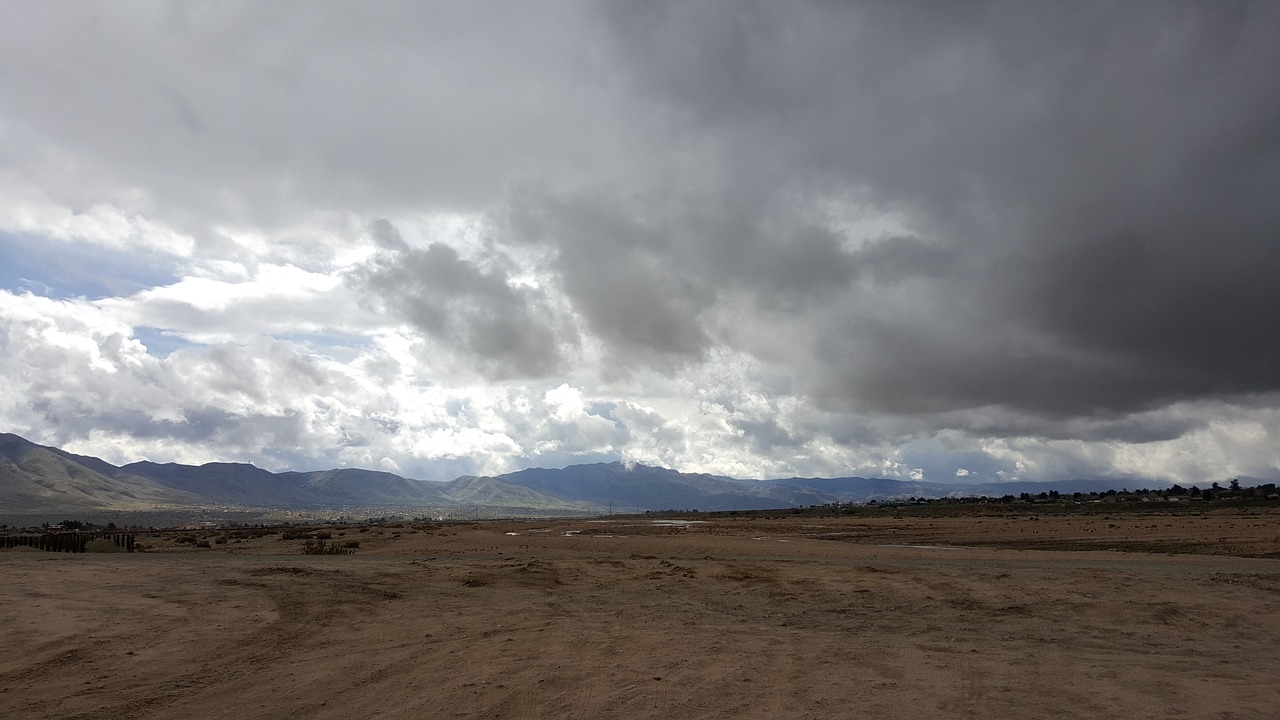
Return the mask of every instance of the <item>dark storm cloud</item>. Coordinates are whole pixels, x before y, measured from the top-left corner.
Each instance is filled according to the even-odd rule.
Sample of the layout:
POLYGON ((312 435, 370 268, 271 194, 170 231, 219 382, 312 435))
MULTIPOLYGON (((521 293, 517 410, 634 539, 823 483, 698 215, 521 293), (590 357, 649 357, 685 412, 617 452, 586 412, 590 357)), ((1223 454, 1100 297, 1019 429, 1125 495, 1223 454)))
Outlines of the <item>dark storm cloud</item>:
POLYGON ((1280 291, 1280 201, 1280 6, 1269 4, 1112 3, 1074 4, 977 3, 944 8, 882 4, 647 3, 617 6, 610 20, 618 54, 634 90, 668 108, 669 134, 689 150, 714 147, 691 179, 669 185, 685 204, 729 209, 710 223, 697 223, 698 213, 668 214, 662 234, 642 246, 663 255, 690 286, 753 277, 758 302, 780 304, 801 288, 826 285, 825 307, 794 316, 815 326, 818 369, 806 388, 830 406, 921 413, 993 405, 1049 417, 1133 412, 1184 399, 1269 391, 1280 383, 1280 291), (793 198, 817 193, 906 217, 916 238, 861 246, 829 240, 793 198), (874 257, 882 269, 868 283, 856 268, 874 257))
POLYGON ((1036 437, 1046 440, 1077 440, 1087 442, 1118 442, 1142 444, 1176 439, 1205 424, 1207 418, 1212 418, 1212 413, 1204 413, 1194 417, 1169 412, 1164 408, 1146 413, 1113 413, 1109 415, 1070 418, 1066 420, 1041 418, 1032 416, 1010 417, 1004 416, 986 417, 969 415, 962 424, 968 431, 976 435, 993 437, 1008 436, 1036 437))
POLYGON ((370 232, 383 250, 370 261, 350 273, 347 279, 368 296, 373 307, 389 310, 426 334, 465 350, 478 359, 481 369, 492 377, 538 377, 553 373, 563 363, 562 346, 575 340, 559 322, 543 294, 532 288, 514 284, 503 266, 485 267, 461 257, 456 249, 438 242, 423 248, 410 247, 388 221, 381 220, 371 224, 370 232))
POLYGON ((648 226, 624 203, 612 197, 553 198, 542 192, 531 192, 517 197, 509 222, 515 241, 550 243, 556 248, 555 268, 577 312, 583 316, 592 332, 606 343, 622 363, 640 362, 666 367, 700 357, 711 343, 697 317, 714 299, 705 282, 679 265, 674 239, 661 227, 648 226))
POLYGON ((806 209, 794 207, 789 198, 752 193, 744 198, 731 186, 708 191, 684 189, 674 196, 661 187, 631 198, 604 190, 561 193, 527 189, 513 196, 507 218, 511 241, 549 246, 555 250, 552 266, 576 311, 584 317, 592 333, 612 351, 612 362, 665 369, 700 360, 719 339, 707 316, 728 293, 753 298, 758 309, 782 309, 797 315, 810 314, 819 304, 859 286, 871 291, 947 271, 953 252, 907 235, 877 237, 851 249, 843 236, 820 224, 806 209))
POLYGON ((743 433, 744 438, 749 441, 757 451, 766 456, 776 455, 779 447, 791 448, 801 444, 801 440, 795 437, 784 428, 774 418, 759 419, 736 419, 730 422, 732 426, 743 433))

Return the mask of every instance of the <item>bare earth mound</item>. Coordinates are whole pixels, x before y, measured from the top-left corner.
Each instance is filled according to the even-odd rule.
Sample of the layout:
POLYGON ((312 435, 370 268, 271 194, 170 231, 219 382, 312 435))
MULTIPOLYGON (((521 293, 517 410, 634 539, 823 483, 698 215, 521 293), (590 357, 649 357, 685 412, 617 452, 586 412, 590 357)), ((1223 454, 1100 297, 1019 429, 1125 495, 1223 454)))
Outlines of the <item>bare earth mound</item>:
POLYGON ((0 552, 0 718, 707 718, 1274 718, 1280 703, 1280 563, 1280 516, 1257 514, 1029 520, 1025 518, 733 519, 667 524, 640 519, 484 523, 344 531, 362 543, 355 556, 307 557, 279 534, 200 549, 119 556, 0 552), (1013 546, 1101 547, 1140 541, 1145 550, 1226 550, 1256 556, 1009 549, 1013 546))

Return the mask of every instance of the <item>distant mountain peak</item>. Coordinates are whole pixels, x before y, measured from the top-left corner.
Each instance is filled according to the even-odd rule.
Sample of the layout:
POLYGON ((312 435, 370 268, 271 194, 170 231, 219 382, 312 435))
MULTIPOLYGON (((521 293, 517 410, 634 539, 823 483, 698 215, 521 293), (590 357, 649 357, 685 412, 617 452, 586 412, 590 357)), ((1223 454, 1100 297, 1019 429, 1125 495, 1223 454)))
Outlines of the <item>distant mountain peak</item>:
POLYGON ((464 475, 445 483, 414 480, 383 471, 343 468, 319 471, 274 473, 246 462, 211 462, 199 466, 141 461, 118 467, 99 459, 41 446, 12 433, 0 433, 0 507, 12 513, 59 508, 133 508, 142 505, 211 505, 288 508, 297 507, 489 507, 512 513, 520 509, 570 513, 611 510, 626 512, 672 509, 728 510, 767 509, 898 498, 1037 493, 1054 489, 1063 492, 1143 487, 1139 481, 1078 480, 1059 483, 1018 483, 970 485, 855 477, 743 480, 701 473, 684 473, 668 468, 621 460, 574 465, 559 469, 530 468, 496 476, 464 475))

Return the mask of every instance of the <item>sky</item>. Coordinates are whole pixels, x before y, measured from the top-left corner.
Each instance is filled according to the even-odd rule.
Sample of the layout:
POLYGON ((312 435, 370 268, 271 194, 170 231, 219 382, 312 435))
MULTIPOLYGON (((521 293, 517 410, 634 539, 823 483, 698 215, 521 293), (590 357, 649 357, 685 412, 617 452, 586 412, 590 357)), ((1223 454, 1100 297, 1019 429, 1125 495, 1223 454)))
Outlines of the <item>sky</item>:
POLYGON ((363 467, 429 480, 616 459, 745 478, 854 475, 951 482, 1111 478, 1204 484, 1236 477, 1280 478, 1280 4, 1272 2, 571 2, 48 2, 0 5, 0 429, 112 462, 250 462, 270 470, 363 467))

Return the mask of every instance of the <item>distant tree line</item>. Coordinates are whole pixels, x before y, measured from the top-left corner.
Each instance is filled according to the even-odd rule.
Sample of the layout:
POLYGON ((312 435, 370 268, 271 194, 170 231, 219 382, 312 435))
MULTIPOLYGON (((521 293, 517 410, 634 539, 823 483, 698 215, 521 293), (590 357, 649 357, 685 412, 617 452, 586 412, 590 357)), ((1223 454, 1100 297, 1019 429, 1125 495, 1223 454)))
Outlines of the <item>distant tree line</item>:
POLYGON ((1176 484, 1164 489, 1112 489, 1104 491, 1063 493, 1056 490, 1043 491, 1037 494, 1023 492, 1018 495, 1008 494, 999 497, 977 496, 931 498, 921 497, 910 497, 905 500, 869 501, 868 504, 893 505, 912 504, 1014 504, 1019 503, 1064 504, 1069 503, 1138 502, 1194 500, 1207 501, 1251 500, 1256 501, 1280 501, 1280 494, 1275 483, 1268 483, 1246 488, 1241 486, 1238 479, 1233 479, 1226 488, 1214 481, 1207 490, 1194 485, 1189 488, 1176 484))

